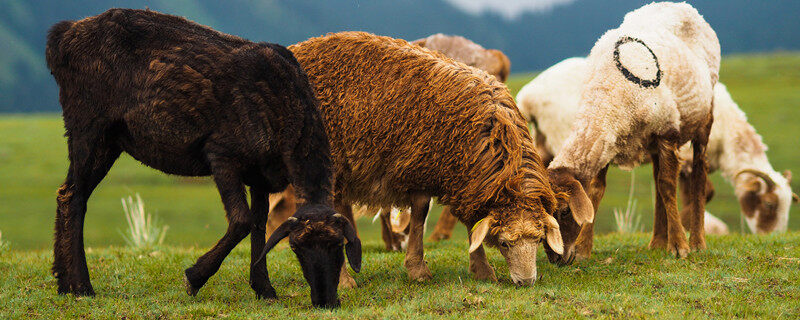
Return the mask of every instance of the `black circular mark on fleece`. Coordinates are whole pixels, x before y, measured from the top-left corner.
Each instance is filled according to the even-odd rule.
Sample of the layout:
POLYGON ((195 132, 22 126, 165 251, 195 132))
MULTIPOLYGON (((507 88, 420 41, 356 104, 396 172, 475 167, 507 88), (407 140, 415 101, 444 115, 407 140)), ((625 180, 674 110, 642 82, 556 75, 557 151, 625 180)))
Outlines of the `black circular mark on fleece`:
POLYGON ((649 87, 657 87, 660 83, 662 74, 657 57, 653 52, 642 40, 628 36, 624 36, 616 42, 613 55, 617 67, 625 77, 628 80, 637 84, 642 87, 648 88, 649 87), (622 44, 628 43, 629 42, 637 42, 646 48, 652 56, 655 62, 657 70, 656 78, 652 80, 648 80, 642 79, 630 72, 627 68, 623 66, 620 60, 620 53, 619 49, 622 44))

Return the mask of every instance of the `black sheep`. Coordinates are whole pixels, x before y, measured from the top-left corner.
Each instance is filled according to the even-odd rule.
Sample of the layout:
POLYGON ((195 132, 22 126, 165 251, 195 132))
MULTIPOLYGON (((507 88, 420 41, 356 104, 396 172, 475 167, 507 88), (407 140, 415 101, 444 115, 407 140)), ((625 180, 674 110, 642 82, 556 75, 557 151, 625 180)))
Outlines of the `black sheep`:
POLYGON ((66 180, 58 191, 53 272, 58 280, 58 292, 93 296, 83 246, 83 224, 88 198, 123 150, 144 164, 166 173, 185 176, 213 176, 225 208, 229 226, 221 240, 185 272, 188 293, 193 296, 219 268, 223 260, 244 237, 252 234, 250 284, 258 297, 275 298, 276 294, 269 280, 265 262, 258 257, 287 235, 311 287, 312 303, 316 306, 337 306, 338 276, 343 263, 342 247, 345 239, 348 258, 354 270, 360 270, 360 242, 349 222, 331 208, 331 164, 329 146, 314 94, 304 72, 290 51, 280 45, 252 42, 213 30, 182 18, 146 10, 112 9, 99 15, 78 21, 63 21, 53 26, 48 34, 46 56, 48 65, 60 88, 60 98, 68 143, 70 165, 66 180), (264 232, 267 219, 268 194, 284 190, 291 182, 306 204, 266 242, 264 232), (251 204, 248 208, 245 185, 250 187, 251 204))

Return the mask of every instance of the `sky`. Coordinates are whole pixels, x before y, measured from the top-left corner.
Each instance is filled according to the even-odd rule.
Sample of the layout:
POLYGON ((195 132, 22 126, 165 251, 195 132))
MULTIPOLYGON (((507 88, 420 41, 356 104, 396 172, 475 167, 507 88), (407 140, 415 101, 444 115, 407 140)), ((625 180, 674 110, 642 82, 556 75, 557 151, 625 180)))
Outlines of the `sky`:
POLYGON ((522 14, 526 12, 537 12, 550 10, 555 6, 572 3, 576 0, 444 0, 455 6, 471 14, 480 14, 486 12, 491 12, 496 13, 509 20, 513 20, 517 18, 522 14))

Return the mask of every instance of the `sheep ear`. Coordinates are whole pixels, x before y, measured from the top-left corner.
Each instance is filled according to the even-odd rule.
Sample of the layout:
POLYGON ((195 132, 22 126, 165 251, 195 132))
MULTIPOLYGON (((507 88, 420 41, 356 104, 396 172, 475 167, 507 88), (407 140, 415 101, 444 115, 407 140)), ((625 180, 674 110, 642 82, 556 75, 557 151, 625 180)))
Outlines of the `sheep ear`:
MULTIPOLYGON (((405 233, 405 231, 408 226, 410 222, 410 213, 405 210, 400 210, 393 208, 390 215, 397 215, 398 224, 392 223, 391 227, 393 232, 401 234, 405 233)), ((393 223, 396 219, 390 219, 393 223)))
POLYGON ((337 213, 334 216, 342 221, 343 227, 343 233, 347 242, 345 245, 345 252, 349 263, 354 272, 359 273, 361 268, 362 252, 361 242, 357 235, 354 227, 347 218, 337 213))
POLYGON ((551 249, 556 253, 562 256, 563 252, 563 241, 561 235, 560 229, 558 223, 554 217, 548 214, 545 221, 546 227, 546 240, 551 249))
POLYGON ((593 222, 594 214, 594 210, 593 205, 581 184, 576 179, 569 182, 569 207, 576 222, 580 225, 593 222))
POLYGON ((469 253, 473 252, 479 248, 487 235, 491 225, 491 219, 487 217, 478 221, 473 227, 470 236, 470 242, 469 253))

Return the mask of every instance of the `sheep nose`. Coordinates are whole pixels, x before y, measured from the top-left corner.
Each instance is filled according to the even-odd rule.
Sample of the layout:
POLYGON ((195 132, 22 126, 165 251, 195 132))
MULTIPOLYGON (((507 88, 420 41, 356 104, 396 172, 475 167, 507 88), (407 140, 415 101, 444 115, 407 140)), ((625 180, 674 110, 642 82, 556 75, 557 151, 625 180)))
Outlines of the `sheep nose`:
POLYGON ((536 279, 534 276, 533 278, 527 279, 515 279, 514 281, 515 285, 519 287, 526 286, 530 286, 534 284, 536 280, 536 279))

